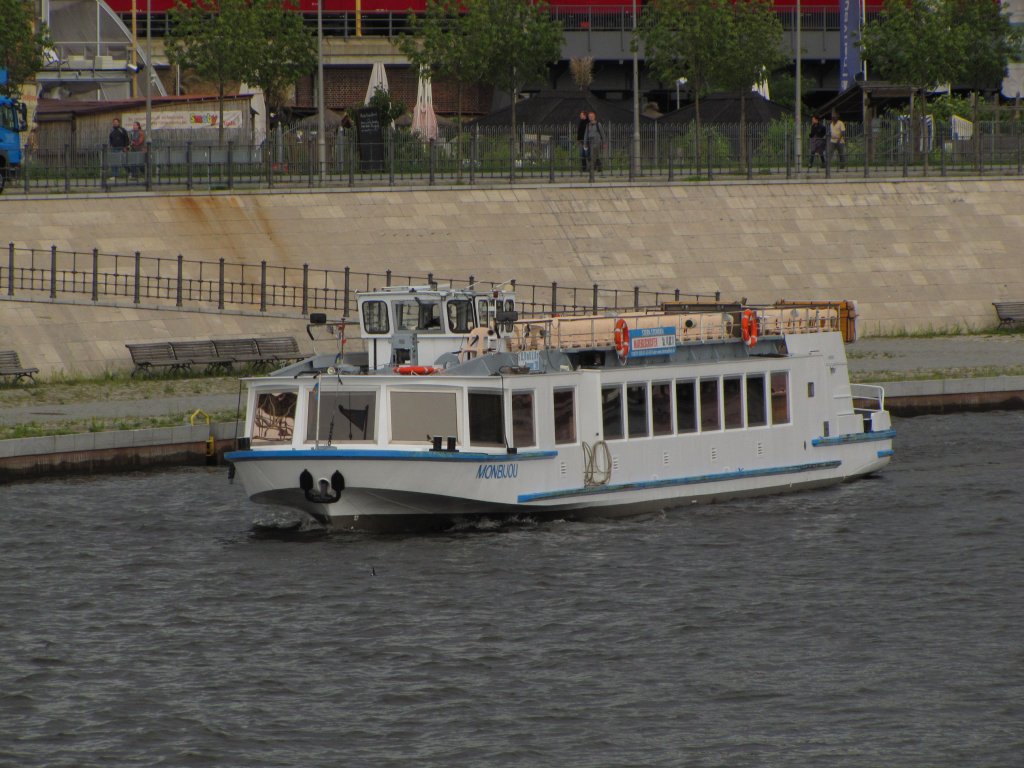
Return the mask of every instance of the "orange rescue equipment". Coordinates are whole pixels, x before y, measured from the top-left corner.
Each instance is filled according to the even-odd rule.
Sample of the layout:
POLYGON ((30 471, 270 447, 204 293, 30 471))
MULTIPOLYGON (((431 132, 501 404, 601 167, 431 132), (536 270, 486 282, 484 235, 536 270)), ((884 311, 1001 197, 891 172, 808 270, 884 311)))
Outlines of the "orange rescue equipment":
POLYGON ((628 325, 622 317, 616 320, 614 328, 614 344, 620 362, 624 363, 628 357, 630 352, 630 333, 628 325))
POLYGON ((403 365, 392 368, 394 373, 402 375, 430 375, 438 372, 442 369, 433 366, 413 365, 403 365))
POLYGON ((752 347, 756 345, 758 340, 758 320, 755 310, 747 309, 743 311, 741 324, 742 328, 742 338, 746 345, 752 347))

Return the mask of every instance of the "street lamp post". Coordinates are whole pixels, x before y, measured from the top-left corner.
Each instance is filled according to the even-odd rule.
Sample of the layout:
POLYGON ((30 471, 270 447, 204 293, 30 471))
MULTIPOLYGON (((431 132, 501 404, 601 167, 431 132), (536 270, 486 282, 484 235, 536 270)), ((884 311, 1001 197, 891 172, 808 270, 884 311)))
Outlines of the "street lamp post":
POLYGON ((322 185, 326 167, 326 152, 324 88, 323 43, 323 36, 322 13, 323 0, 318 0, 317 5, 318 62, 317 88, 318 114, 318 149, 319 177, 322 185))
POLYGON ((640 133, 639 124, 639 84, 638 61, 637 20, 637 0, 632 0, 632 30, 633 78, 633 133, 632 148, 630 160, 630 177, 635 177, 639 167, 640 133))

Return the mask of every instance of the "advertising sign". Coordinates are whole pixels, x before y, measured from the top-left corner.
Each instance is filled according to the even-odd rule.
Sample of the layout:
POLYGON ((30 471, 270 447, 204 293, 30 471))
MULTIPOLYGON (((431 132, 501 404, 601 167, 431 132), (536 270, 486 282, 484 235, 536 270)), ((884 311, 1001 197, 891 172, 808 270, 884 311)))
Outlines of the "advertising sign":
POLYGON ((668 355, 674 353, 676 346, 676 328, 671 326, 630 330, 630 357, 639 357, 659 355, 668 355))

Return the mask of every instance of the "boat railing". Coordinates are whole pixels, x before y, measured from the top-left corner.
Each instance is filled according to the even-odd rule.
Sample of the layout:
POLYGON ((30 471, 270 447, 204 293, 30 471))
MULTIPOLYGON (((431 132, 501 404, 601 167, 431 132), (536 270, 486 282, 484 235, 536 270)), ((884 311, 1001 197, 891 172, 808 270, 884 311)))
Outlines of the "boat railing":
POLYGON ((676 335, 676 344, 729 339, 733 334, 733 317, 726 313, 658 314, 632 314, 551 317, 522 320, 513 324, 513 332, 507 339, 510 351, 528 351, 554 348, 561 349, 607 349, 616 347, 616 330, 618 326, 621 339, 623 323, 630 333, 643 329, 667 328, 676 335))
POLYGON ((855 411, 863 413, 867 412, 884 411, 884 388, 878 385, 864 384, 850 384, 850 391, 853 401, 855 411))
POLYGON ((759 336, 780 336, 788 334, 801 334, 834 331, 840 330, 840 308, 835 305, 824 305, 820 306, 801 306, 771 307, 758 310, 759 336))

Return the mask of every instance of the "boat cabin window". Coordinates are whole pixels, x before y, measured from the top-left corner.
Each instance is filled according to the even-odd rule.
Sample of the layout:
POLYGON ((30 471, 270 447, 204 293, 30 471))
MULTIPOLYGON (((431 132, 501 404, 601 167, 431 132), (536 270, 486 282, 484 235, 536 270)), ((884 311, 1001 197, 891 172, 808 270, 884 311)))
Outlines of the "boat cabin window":
POLYGON ((761 374, 751 374, 746 377, 746 402, 747 426, 750 427, 767 425, 767 416, 765 382, 765 376, 761 374))
POLYGON ((261 392, 257 394, 251 436, 253 444, 262 443, 282 443, 291 442, 294 430, 297 400, 297 393, 293 391, 285 392, 261 392))
POLYGON ((432 391, 397 391, 391 390, 390 398, 391 441, 396 442, 430 443, 435 435, 445 438, 458 435, 457 402, 456 392, 432 391))
POLYGON ((471 300, 449 300, 446 306, 450 332, 464 334, 469 332, 474 328, 473 307, 471 300))
POLYGON ((556 444, 576 443, 575 389, 571 388, 564 389, 555 389, 553 393, 554 427, 556 444))
POLYGON ((648 436, 647 399, 647 386, 643 383, 634 383, 626 385, 626 394, 628 429, 629 438, 648 436))
POLYGON ((425 331, 441 332, 441 312, 440 299, 422 299, 416 298, 409 300, 401 300, 394 303, 396 330, 425 331))
POLYGON ((602 386, 602 408, 603 434, 605 440, 616 439, 622 439, 624 435, 622 419, 622 393, 621 386, 602 386))
POLYGON ((715 431, 721 429, 721 425, 719 409, 718 380, 714 379, 701 379, 699 384, 700 396, 700 415, 701 431, 715 431))
POLYGON ((477 302, 477 315, 479 324, 484 327, 490 327, 491 317, 491 302, 487 299, 479 299, 477 302))
POLYGON ((697 432, 697 414, 695 381, 677 381, 675 386, 676 402, 676 428, 678 433, 697 432))
POLYGON ((386 302, 380 301, 365 301, 362 306, 362 312, 363 326, 368 334, 388 334, 390 331, 390 324, 386 302))
POLYGON ((672 387, 670 382, 653 382, 651 392, 651 405, 653 424, 653 435, 658 436, 671 435, 673 431, 672 412, 672 387))
POLYGON ((513 445, 518 448, 536 446, 534 419, 534 394, 531 390, 523 392, 513 392, 511 396, 511 406, 513 441, 513 445))
POLYGON ((780 372, 771 372, 771 405, 772 425, 790 423, 790 418, 788 402, 788 373, 784 371, 780 372))
POLYGON ((486 391, 469 391, 468 398, 470 443, 477 446, 498 447, 505 445, 502 396, 500 392, 486 391))
POLYGON ((360 442, 373 441, 375 437, 375 423, 376 391, 323 391, 318 388, 310 392, 307 410, 306 442, 315 442, 319 444, 334 444, 346 442, 360 442))
POLYGON ((737 376, 728 376, 723 379, 723 396, 725 408, 725 429, 734 429, 743 427, 742 378, 737 376))
MULTIPOLYGON (((515 311, 515 303, 513 299, 505 299, 503 308, 502 303, 500 299, 496 301, 496 308, 501 308, 504 312, 510 313, 515 311)), ((507 333, 512 333, 514 329, 514 324, 510 321, 505 323, 504 324, 503 331, 507 333)))

